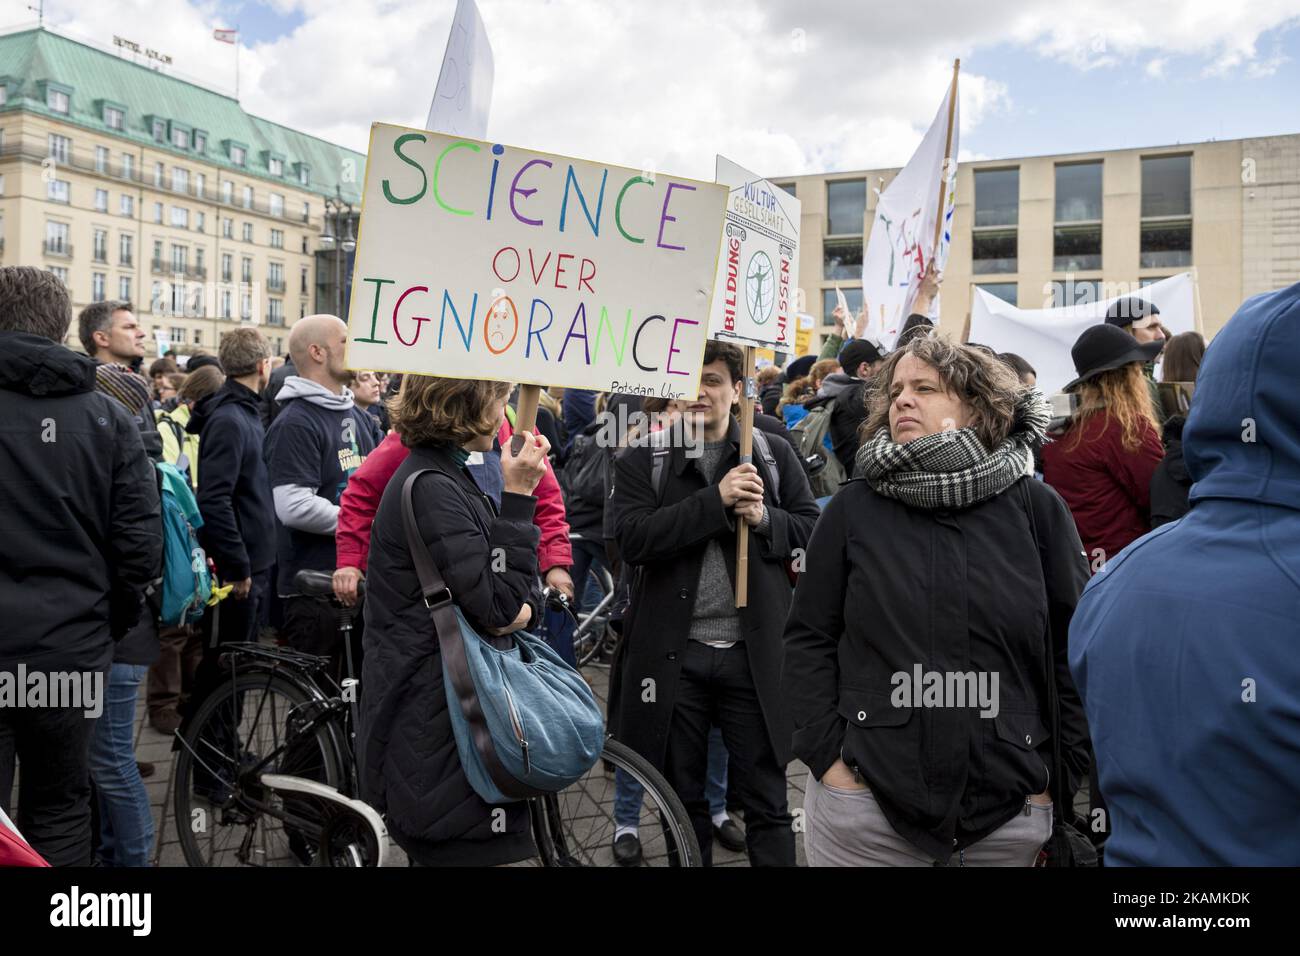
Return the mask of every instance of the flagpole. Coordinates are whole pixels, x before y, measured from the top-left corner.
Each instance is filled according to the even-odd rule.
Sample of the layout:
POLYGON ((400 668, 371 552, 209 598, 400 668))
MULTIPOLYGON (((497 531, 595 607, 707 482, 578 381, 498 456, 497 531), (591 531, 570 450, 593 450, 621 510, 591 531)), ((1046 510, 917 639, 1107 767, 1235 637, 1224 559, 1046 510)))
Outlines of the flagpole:
POLYGON ((945 151, 941 177, 934 238, 932 249, 931 264, 936 260, 945 217, 946 193, 947 180, 951 155, 952 139, 960 59, 954 59, 953 76, 950 88, 945 151))

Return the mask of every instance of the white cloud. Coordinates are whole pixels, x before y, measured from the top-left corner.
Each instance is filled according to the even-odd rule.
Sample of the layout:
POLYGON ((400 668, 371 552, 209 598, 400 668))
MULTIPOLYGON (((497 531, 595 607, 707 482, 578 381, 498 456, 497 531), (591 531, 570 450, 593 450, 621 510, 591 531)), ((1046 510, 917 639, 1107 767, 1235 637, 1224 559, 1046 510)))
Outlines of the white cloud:
MULTIPOLYGON (((1064 11, 1057 0, 990 0, 976 4, 915 0, 906 4, 853 4, 838 0, 807 0, 796 6, 768 0, 662 0, 658 4, 600 3, 589 0, 479 0, 497 61, 490 134, 505 143, 711 179, 715 152, 772 175, 899 165, 909 156, 932 118, 951 75, 951 57, 1010 44, 1081 70, 1134 62, 1156 77, 1172 55, 1201 57, 1218 73, 1244 68, 1253 76, 1275 71, 1281 59, 1259 61, 1255 46, 1262 33, 1300 17, 1300 0, 1258 0, 1226 16, 1219 0, 1080 0, 1064 11)), ((242 52, 242 102, 250 111, 364 151, 371 121, 421 125, 429 104, 455 3, 441 0, 270 0, 279 11, 300 11, 304 21, 291 34, 242 52)), ((233 86, 233 51, 211 40, 212 26, 226 26, 231 5, 209 0, 113 0, 104 4, 52 0, 47 20, 105 42, 116 32, 172 54, 177 69, 227 89, 233 86)), ((993 113, 1010 109, 1012 90, 991 77, 962 71, 962 131, 967 134, 993 113)))
POLYGON ((1168 62, 1168 58, 1156 58, 1148 61, 1144 69, 1147 76, 1156 79, 1160 79, 1164 77, 1168 62))

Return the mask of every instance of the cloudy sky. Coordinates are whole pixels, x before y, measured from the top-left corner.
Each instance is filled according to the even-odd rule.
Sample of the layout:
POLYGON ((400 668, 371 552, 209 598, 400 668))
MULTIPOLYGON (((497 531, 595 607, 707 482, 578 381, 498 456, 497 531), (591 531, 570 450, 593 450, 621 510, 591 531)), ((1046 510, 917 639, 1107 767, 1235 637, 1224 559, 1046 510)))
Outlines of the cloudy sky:
MULTIPOLYGON (((1241 5, 1214 0, 916 0, 905 3, 853 0, 656 0, 478 0, 496 56, 495 88, 489 135, 508 144, 711 179, 715 152, 770 176, 897 165, 906 161, 938 107, 955 57, 962 59, 962 158, 991 158, 1300 132, 1300 0, 1255 0, 1241 5)), ((172 55, 174 72, 224 90, 234 89, 234 49, 211 40, 212 27, 241 27, 241 100, 249 111, 364 151, 371 121, 423 125, 456 0, 49 0, 46 23, 80 39, 110 44, 115 33, 172 55)), ((0 0, 0 28, 33 22, 28 0, 0 0)))

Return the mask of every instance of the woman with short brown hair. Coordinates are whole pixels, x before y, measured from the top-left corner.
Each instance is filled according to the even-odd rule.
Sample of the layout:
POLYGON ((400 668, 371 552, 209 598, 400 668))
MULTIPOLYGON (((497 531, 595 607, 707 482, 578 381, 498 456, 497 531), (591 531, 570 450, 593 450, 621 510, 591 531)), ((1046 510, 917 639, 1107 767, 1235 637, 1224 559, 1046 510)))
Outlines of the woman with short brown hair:
POLYGON ((493 818, 493 809, 473 791, 457 756, 436 636, 408 547, 402 513, 402 490, 409 475, 424 470, 411 488, 421 540, 468 623, 481 634, 505 635, 539 620, 537 548, 539 533, 533 522, 536 487, 546 470, 547 439, 521 431, 524 445, 517 457, 504 447, 500 458, 504 482, 500 508, 475 483, 465 465, 472 453, 490 451, 504 414, 509 384, 407 375, 391 408, 394 427, 411 451, 388 483, 371 528, 368 563, 361 704, 357 748, 363 798, 387 815, 388 829, 415 865, 497 865, 534 857, 525 803, 504 806, 504 831, 493 818))
POLYGON ((1053 828, 1053 799, 1068 814, 1079 775, 1086 770, 1086 726, 1067 666, 1066 638, 1070 616, 1087 577, 1076 532, 1065 505, 1052 490, 1028 475, 1050 413, 1039 392, 1022 388, 1013 372, 989 353, 937 339, 919 337, 891 355, 873 382, 855 479, 842 485, 817 522, 787 621, 782 690, 795 716, 794 753, 811 768, 805 795, 805 846, 810 866, 1033 865, 1053 828), (1060 778, 1053 771, 1051 699, 1059 701, 1060 778), (1054 657, 1045 649, 1049 628, 1054 657))

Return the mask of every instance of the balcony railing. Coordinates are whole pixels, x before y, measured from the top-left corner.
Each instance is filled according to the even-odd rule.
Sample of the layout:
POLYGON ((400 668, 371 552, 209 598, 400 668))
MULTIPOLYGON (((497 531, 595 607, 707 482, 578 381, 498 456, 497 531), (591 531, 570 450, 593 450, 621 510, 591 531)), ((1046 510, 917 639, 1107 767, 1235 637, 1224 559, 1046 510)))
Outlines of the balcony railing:
POLYGON ((276 279, 272 278, 267 281, 266 287, 268 291, 284 293, 286 287, 284 279, 276 279))
POLYGON ((133 256, 129 255, 119 256, 119 265, 123 267, 133 267, 133 256))
POLYGON ((266 320, 267 326, 283 327, 285 323, 283 314, 277 315, 268 313, 266 320))
POLYGON ((43 243, 43 250, 46 256, 53 256, 71 258, 73 254, 73 248, 71 244, 65 242, 46 239, 43 243))

